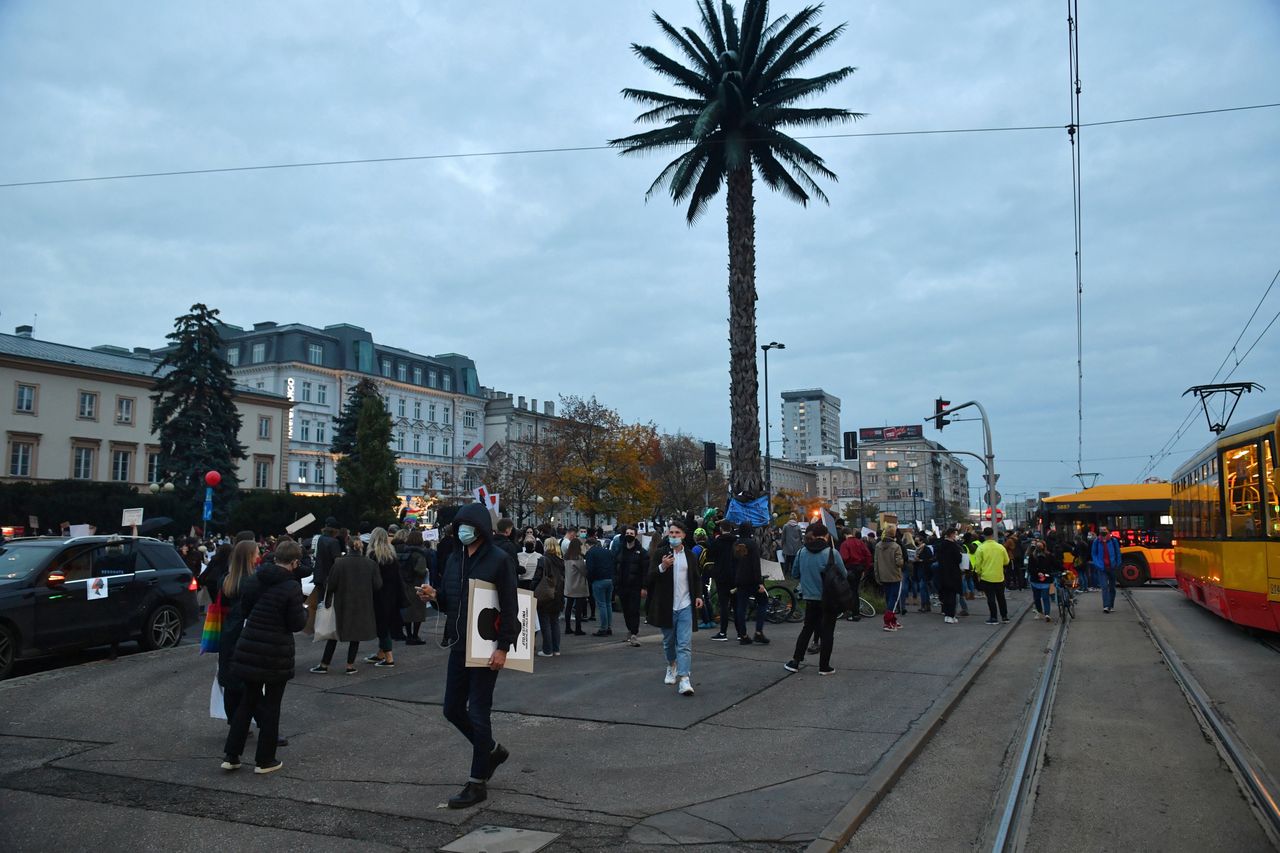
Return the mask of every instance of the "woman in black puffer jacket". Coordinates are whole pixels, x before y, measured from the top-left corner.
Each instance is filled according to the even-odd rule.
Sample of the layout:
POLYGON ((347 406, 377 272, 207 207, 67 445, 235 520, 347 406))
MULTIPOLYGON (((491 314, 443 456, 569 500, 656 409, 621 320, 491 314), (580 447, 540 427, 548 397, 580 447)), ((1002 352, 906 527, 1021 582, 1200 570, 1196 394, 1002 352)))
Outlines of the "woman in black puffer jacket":
POLYGON ((255 774, 269 773, 283 766, 276 756, 281 702, 287 682, 294 674, 294 633, 302 629, 306 620, 301 587, 292 572, 301 563, 301 550, 295 541, 280 543, 274 554, 274 563, 264 564, 253 577, 246 579, 240 588, 240 609, 247 615, 233 654, 231 672, 245 683, 245 692, 231 721, 224 751, 223 769, 234 770, 240 766, 239 757, 245 746, 251 717, 257 716, 260 728, 255 758, 255 774))

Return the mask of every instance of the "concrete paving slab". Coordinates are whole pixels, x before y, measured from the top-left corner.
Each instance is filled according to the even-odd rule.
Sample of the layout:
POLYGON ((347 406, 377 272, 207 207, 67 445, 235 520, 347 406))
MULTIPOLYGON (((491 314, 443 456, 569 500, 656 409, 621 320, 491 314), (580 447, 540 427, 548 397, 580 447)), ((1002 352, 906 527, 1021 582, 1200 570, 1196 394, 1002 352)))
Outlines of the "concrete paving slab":
POLYGON ((483 826, 441 848, 444 853, 537 853, 560 837, 555 833, 541 832, 507 827, 483 826))

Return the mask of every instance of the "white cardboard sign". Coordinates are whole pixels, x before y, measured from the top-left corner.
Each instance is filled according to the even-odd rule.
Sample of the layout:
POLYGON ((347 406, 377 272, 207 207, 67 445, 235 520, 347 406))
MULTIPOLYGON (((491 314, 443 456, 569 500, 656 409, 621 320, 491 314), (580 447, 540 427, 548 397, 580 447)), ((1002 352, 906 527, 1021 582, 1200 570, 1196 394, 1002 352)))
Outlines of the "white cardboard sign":
POLYGON ((135 527, 142 524, 144 516, 144 508, 125 508, 122 513, 121 527, 135 527))
MULTIPOLYGON (((467 667, 487 667, 489 659, 497 647, 496 640, 489 637, 498 606, 497 588, 492 584, 472 579, 469 583, 467 631, 465 654, 467 667)), ((507 653, 505 668, 532 674, 534 663, 534 622, 536 617, 532 590, 517 589, 517 617, 521 625, 520 633, 507 653)))
POLYGON ((108 578, 104 577, 96 577, 89 579, 86 583, 87 596, 88 600, 107 599, 109 592, 109 587, 108 578))

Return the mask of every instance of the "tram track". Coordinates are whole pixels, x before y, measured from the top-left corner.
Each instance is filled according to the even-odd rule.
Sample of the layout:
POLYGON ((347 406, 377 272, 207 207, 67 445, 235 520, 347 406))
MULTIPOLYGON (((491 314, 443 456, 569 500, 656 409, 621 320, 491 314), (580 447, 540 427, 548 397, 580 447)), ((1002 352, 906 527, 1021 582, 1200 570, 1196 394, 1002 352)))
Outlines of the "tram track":
MULTIPOLYGON (((1280 787, 1246 742, 1217 709, 1216 704, 1148 616, 1131 592, 1126 589, 1121 591, 1132 607, 1148 637, 1156 647, 1199 722, 1206 736, 1214 745, 1230 769, 1253 814, 1275 847, 1280 850, 1280 787)), ((1280 646, 1273 641, 1260 638, 1262 644, 1280 653, 1280 646)))

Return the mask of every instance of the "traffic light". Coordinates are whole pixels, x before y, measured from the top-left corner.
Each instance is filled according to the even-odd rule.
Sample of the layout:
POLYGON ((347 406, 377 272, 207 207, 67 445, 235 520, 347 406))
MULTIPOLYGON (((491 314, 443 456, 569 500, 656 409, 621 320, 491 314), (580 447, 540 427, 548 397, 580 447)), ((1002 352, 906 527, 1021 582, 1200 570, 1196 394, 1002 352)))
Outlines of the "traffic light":
POLYGON ((936 428, 940 431, 951 421, 943 416, 950 405, 950 401, 943 400, 942 398, 937 398, 935 402, 935 414, 934 419, 936 428))
POLYGON ((845 460, 858 460, 858 433, 855 431, 848 431, 843 433, 843 454, 845 460))

